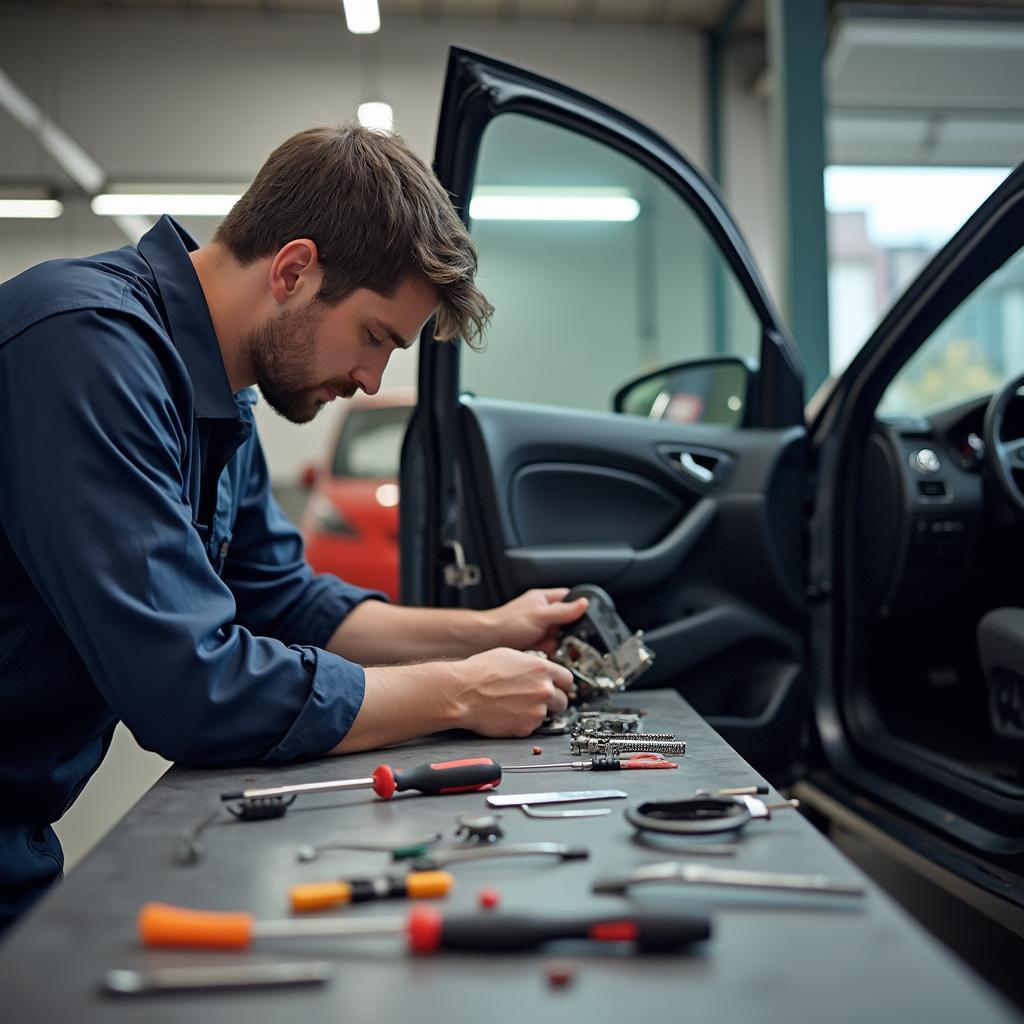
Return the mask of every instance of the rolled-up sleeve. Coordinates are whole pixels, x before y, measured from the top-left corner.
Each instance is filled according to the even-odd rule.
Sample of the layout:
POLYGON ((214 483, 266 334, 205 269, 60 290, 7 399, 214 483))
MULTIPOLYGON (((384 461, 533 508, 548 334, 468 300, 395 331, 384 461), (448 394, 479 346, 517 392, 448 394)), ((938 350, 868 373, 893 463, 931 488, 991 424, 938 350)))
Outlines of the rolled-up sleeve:
POLYGON ((38 591, 70 639, 94 685, 143 746, 186 764, 292 760, 324 754, 344 736, 361 707, 365 679, 362 668, 313 646, 356 598, 330 585, 321 592, 307 582, 299 612, 281 617, 282 636, 302 638, 292 645, 242 625, 232 590, 213 570, 194 523, 184 481, 192 424, 181 420, 187 373, 169 343, 144 318, 103 310, 78 310, 49 317, 6 343, 0 355, 0 516, 11 545, 38 591))

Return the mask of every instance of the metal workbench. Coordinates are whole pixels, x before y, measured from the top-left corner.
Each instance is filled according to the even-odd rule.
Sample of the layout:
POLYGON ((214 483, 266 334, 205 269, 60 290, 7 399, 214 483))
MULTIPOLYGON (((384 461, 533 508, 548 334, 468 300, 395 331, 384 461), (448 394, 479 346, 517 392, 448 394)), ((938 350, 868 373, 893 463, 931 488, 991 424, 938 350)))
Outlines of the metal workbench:
MULTIPOLYGON (((664 885, 637 888, 632 898, 639 904, 711 909, 714 936, 684 955, 641 957, 570 947, 516 956, 454 955, 413 958, 398 938, 268 941, 242 954, 143 950, 134 932, 137 909, 150 900, 211 909, 243 909, 265 918, 287 917, 287 889, 293 883, 398 870, 382 852, 331 852, 308 864, 297 861, 296 848, 335 837, 400 838, 439 829, 451 843, 456 814, 487 811, 483 793, 428 798, 409 793, 384 803, 367 791, 301 797, 283 818, 252 824, 225 820, 205 830, 201 862, 187 867, 174 863, 175 843, 182 829, 219 804, 219 793, 248 786, 366 775, 382 761, 397 767, 485 752, 508 764, 569 759, 566 737, 494 741, 452 732, 382 752, 330 759, 284 769, 170 770, 64 882, 56 886, 0 943, 0 1020, 100 1022, 332 1022, 508 1022, 560 1021, 822 1022, 944 1021, 975 1024, 1019 1019, 1014 1011, 917 925, 794 810, 746 827, 738 856, 705 860, 716 866, 819 873, 866 884, 864 898, 748 893, 664 885), (322 987, 271 991, 114 997, 99 993, 99 983, 107 968, 247 960, 325 959, 335 965, 334 979, 322 987), (550 986, 544 971, 554 958, 574 965, 575 979, 563 989, 550 986)), ((758 784, 760 777, 673 692, 636 692, 623 701, 648 707, 647 731, 672 730, 689 742, 678 771, 509 773, 498 792, 623 788, 632 795, 605 818, 542 821, 504 810, 505 842, 548 839, 587 845, 591 859, 558 864, 545 857, 452 866, 457 883, 444 908, 473 911, 481 887, 500 889, 503 909, 572 912, 626 906, 624 897, 591 895, 593 878, 672 857, 673 838, 660 837, 653 848, 636 843, 621 811, 628 802, 690 794, 694 789, 758 784)), ((400 901, 380 901, 338 911, 350 915, 396 915, 407 907, 400 901)))

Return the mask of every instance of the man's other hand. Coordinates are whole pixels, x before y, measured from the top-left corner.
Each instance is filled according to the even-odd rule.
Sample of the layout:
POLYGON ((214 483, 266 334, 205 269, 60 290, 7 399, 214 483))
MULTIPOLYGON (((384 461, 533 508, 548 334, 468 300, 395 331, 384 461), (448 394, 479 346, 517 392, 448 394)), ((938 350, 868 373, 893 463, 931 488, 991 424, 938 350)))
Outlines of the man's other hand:
POLYGON ((570 602, 563 601, 569 588, 531 589, 513 600, 486 613, 494 646, 507 646, 522 650, 540 650, 549 655, 556 649, 558 633, 561 627, 580 618, 586 610, 588 601, 582 597, 570 602))
POLYGON ((563 667, 538 656, 506 648, 498 648, 475 655, 451 666, 455 671, 457 688, 455 695, 460 726, 489 737, 527 737, 549 713, 557 714, 565 710, 568 702, 567 695, 574 685, 571 673, 563 667))

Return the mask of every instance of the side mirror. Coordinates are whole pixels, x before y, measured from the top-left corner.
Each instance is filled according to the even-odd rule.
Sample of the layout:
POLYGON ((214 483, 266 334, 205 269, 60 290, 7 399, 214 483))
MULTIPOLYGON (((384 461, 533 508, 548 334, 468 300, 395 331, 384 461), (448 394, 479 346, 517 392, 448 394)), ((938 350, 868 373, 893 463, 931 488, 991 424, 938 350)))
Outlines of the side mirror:
POLYGON ((311 490, 316 482, 317 472, 316 467, 312 464, 308 464, 302 470, 300 476, 301 485, 307 490, 311 490))
POLYGON ((745 418, 752 369, 743 359, 731 356, 721 356, 671 365, 627 382, 614 396, 613 407, 616 412, 672 423, 699 423, 730 426, 740 426, 745 418))

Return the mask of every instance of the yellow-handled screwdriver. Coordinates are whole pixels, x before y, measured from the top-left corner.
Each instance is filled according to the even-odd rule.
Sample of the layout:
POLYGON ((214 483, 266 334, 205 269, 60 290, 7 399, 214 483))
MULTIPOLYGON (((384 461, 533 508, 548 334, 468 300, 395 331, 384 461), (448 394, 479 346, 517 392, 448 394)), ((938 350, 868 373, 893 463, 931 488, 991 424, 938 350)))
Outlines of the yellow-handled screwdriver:
POLYGON ((454 877, 448 872, 432 870, 409 873, 404 876, 385 876, 301 884, 292 887, 289 891, 292 910, 298 913, 330 908, 339 904, 363 902, 377 899, 400 898, 416 899, 441 897, 446 895, 454 884, 454 877))

